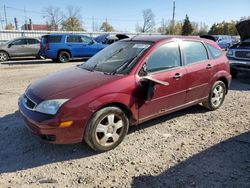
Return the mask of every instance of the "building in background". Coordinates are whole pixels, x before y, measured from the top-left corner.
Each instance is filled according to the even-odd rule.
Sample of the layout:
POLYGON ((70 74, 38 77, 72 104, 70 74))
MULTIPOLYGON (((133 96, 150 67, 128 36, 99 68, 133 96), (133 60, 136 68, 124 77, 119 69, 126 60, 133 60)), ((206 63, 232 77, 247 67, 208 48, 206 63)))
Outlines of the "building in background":
POLYGON ((21 30, 33 30, 42 31, 40 30, 45 31, 50 30, 49 26, 48 25, 40 24, 24 24, 21 28, 21 30))

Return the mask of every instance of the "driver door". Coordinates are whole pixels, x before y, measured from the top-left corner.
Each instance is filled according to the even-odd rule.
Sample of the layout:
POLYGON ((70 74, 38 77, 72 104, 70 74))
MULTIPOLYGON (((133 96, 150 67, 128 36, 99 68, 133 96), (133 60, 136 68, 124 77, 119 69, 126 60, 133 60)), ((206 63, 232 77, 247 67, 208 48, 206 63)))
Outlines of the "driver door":
MULTIPOLYGON (((153 92, 154 93, 151 99, 149 100, 140 101, 139 108, 139 116, 140 122, 147 120, 165 113, 174 109, 184 104, 186 95, 186 69, 182 66, 181 59, 180 50, 178 42, 170 42, 162 45, 152 52, 148 59, 147 64, 147 72, 150 77, 161 82, 168 83, 164 84, 154 83, 153 92)), ((145 91, 141 94, 145 96, 145 91)))
POLYGON ((14 41, 9 45, 8 49, 8 53, 13 57, 18 56, 23 56, 27 55, 28 52, 27 47, 27 40, 25 39, 18 39, 14 41))

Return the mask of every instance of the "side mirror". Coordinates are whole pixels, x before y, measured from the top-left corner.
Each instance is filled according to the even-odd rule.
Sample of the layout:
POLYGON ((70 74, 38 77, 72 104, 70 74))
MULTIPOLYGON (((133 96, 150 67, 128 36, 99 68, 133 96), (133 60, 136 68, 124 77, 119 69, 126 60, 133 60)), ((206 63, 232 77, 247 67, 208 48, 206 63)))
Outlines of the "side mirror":
POLYGON ((139 72, 139 76, 144 77, 148 75, 147 66, 147 64, 145 63, 142 68, 139 72))
POLYGON ((95 42, 93 40, 88 44, 91 45, 95 43, 95 42))
POLYGON ((10 48, 13 44, 14 43, 10 43, 10 45, 9 43, 7 47, 10 48))
POLYGON ((155 91, 155 85, 156 85, 169 86, 169 83, 168 82, 155 79, 149 75, 150 76, 144 76, 140 78, 141 85, 145 85, 143 86, 147 87, 147 93, 146 100, 149 101, 153 98, 155 91))

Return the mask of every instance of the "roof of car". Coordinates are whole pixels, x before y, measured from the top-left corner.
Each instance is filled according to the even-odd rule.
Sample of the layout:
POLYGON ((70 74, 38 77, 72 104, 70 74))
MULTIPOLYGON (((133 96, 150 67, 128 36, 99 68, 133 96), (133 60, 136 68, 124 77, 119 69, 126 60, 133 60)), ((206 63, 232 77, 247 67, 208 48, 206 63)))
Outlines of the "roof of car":
POLYGON ((129 39, 125 39, 125 40, 140 41, 151 42, 155 42, 153 43, 165 40, 178 39, 191 39, 203 41, 210 41, 207 39, 201 38, 197 36, 186 36, 170 35, 137 35, 129 39))

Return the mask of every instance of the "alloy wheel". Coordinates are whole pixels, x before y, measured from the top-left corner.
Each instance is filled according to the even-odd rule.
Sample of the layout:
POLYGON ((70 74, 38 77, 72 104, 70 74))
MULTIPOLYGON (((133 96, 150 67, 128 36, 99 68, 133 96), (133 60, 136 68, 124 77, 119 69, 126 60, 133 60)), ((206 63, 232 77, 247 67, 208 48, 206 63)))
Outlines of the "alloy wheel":
POLYGON ((211 101, 214 107, 216 107, 220 106, 223 100, 224 96, 224 89, 221 85, 217 85, 214 89, 212 93, 211 101))
POLYGON ((113 113, 106 116, 102 119, 99 122, 96 128, 96 139, 101 146, 105 146, 105 147, 113 145, 118 141, 122 134, 122 129, 124 128, 124 124, 121 117, 118 115, 113 113))

